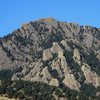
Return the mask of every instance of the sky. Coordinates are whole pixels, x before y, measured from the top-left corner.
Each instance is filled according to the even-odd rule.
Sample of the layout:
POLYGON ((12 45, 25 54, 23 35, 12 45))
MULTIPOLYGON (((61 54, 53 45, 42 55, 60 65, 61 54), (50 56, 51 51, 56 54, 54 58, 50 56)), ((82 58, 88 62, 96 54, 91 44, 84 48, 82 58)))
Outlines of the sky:
POLYGON ((0 37, 2 37, 10 33, 21 26, 23 23, 27 23, 27 22, 36 20, 40 18, 43 18, 52 17, 56 19, 61 21, 72 22, 77 23, 81 25, 88 25, 100 28, 100 0, 0 0, 0 37))

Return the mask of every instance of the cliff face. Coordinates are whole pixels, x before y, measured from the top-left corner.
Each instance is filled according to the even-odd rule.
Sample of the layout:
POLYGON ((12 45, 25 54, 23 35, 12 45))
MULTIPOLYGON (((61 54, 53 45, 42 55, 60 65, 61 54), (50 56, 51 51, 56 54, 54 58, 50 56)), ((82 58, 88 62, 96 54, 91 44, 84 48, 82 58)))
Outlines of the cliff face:
POLYGON ((12 80, 19 80, 17 79, 29 80, 33 82, 37 82, 36 81, 48 84, 52 86, 54 86, 59 87, 60 83, 64 83, 66 87, 80 91, 81 85, 85 83, 87 84, 91 84, 96 87, 100 86, 100 29, 98 28, 93 27, 89 26, 79 26, 78 24, 61 22, 51 18, 43 18, 45 19, 40 19, 36 21, 32 21, 26 24, 25 24, 20 28, 16 30, 10 34, 1 39, 0 40, 0 70, 9 69, 13 71, 14 70, 15 72, 12 77, 12 80))

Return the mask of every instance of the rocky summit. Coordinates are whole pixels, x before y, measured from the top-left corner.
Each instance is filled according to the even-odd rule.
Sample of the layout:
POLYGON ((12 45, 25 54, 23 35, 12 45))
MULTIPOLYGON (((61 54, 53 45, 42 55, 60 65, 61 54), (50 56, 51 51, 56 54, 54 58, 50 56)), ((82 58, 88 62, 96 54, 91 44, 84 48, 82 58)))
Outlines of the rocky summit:
POLYGON ((11 98, 15 98, 23 100, 78 100, 100 100, 100 28, 84 25, 86 26, 81 26, 75 23, 70 23, 58 21, 52 18, 45 18, 34 21, 30 21, 29 23, 24 24, 18 29, 0 39, 0 94, 6 95, 7 97, 11 98))

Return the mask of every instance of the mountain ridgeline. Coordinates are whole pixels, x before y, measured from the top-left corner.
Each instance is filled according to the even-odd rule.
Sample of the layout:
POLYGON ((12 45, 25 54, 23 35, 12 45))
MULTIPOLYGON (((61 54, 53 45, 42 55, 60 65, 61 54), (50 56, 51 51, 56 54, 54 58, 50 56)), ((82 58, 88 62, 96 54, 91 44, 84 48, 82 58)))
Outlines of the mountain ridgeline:
POLYGON ((0 94, 4 94, 8 96, 10 98, 16 98, 28 100, 100 100, 100 28, 98 28, 90 26, 81 26, 77 24, 58 21, 52 18, 44 18, 36 21, 32 21, 28 23, 24 24, 18 29, 14 31, 10 34, 1 38, 0 39, 0 94))

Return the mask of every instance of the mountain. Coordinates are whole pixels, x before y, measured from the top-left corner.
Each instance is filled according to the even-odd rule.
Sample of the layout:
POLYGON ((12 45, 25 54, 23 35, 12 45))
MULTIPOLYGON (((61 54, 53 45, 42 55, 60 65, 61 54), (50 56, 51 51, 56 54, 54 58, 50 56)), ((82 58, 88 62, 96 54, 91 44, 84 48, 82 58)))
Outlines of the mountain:
POLYGON ((100 28, 98 28, 90 26, 81 26, 75 23, 70 23, 58 21, 52 18, 44 18, 24 24, 18 29, 14 31, 10 34, 1 38, 0 39, 0 94, 4 94, 9 97, 12 98, 12 97, 21 99, 36 100, 100 100, 100 28))

